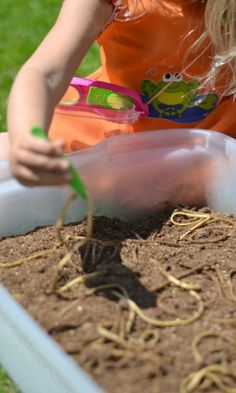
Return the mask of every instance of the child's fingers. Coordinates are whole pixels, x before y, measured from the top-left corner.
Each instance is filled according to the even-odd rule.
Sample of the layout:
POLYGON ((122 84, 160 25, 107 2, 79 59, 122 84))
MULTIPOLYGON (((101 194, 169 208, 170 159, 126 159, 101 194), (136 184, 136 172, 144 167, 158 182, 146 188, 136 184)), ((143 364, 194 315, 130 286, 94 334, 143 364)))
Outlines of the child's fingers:
POLYGON ((29 136, 22 141, 21 141, 17 147, 19 149, 30 150, 33 152, 51 156, 54 156, 63 154, 65 145, 64 141, 62 140, 51 141, 37 138, 31 135, 27 135, 29 136))
POLYGON ((33 168, 27 167, 23 165, 18 165, 16 172, 14 174, 19 182, 24 185, 26 186, 49 185, 55 186, 56 185, 63 185, 68 184, 69 181, 71 177, 70 173, 63 173, 51 172, 36 170, 33 168))
POLYGON ((31 151, 37 152, 43 154, 45 154, 50 156, 61 155, 64 153, 64 148, 65 144, 64 141, 60 140, 56 141, 51 141, 37 140, 34 144, 29 147, 33 150, 31 151))
POLYGON ((12 174, 16 177, 18 181, 25 185, 31 186, 40 185, 56 185, 65 184, 69 182, 71 175, 69 168, 69 163, 62 156, 64 145, 63 141, 53 141, 41 140, 30 135, 29 135, 21 141, 18 141, 12 148, 10 156, 10 161, 12 174))
POLYGON ((69 170, 69 163, 64 159, 60 157, 40 154, 30 151, 24 150, 20 150, 15 157, 16 162, 17 160, 17 165, 22 165, 37 169, 42 171, 65 172, 69 170))

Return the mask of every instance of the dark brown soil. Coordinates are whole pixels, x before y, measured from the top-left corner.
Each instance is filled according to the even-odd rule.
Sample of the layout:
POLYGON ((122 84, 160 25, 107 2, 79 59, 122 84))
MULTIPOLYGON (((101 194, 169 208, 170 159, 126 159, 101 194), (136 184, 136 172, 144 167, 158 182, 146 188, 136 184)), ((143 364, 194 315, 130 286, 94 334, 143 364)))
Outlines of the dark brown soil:
MULTIPOLYGON (((72 246, 72 240, 45 255, 15 267, 6 268, 6 264, 42 251, 52 249, 59 241, 54 227, 40 229, 28 235, 5 239, 0 242, 0 279, 12 294, 58 343, 109 393, 147 393, 223 392, 226 386, 236 391, 236 379, 221 373, 224 366, 232 374, 236 369, 236 217, 210 212, 207 208, 200 211, 210 214, 215 219, 194 230, 180 241, 180 237, 192 226, 175 226, 170 220, 171 211, 131 224, 105 218, 95 218, 93 226, 93 240, 76 251, 55 277, 58 263, 72 246), (201 386, 189 386, 187 391, 180 383, 190 374, 211 365, 216 365, 207 378, 200 379, 201 386), (93 272, 101 273, 97 278, 91 278, 59 294, 55 292, 72 279, 93 272), (128 295, 151 321, 145 321, 136 313, 135 320, 129 310, 129 304, 122 294, 124 287, 128 295), (180 288, 165 277, 166 272, 186 283, 199 284, 201 288, 194 290, 180 288), (192 346, 193 338, 206 331, 196 346, 203 358, 197 362, 192 346), (167 327, 153 325, 152 321, 171 321, 167 327), (107 284, 115 284, 106 289, 94 291, 93 288, 107 284), (195 316, 196 320, 182 325, 182 321, 195 316), (54 293, 50 293, 54 280, 54 293), (204 304, 204 311, 199 310, 204 304)), ((68 235, 72 237, 85 235, 85 223, 65 227, 62 231, 64 238, 68 235)))

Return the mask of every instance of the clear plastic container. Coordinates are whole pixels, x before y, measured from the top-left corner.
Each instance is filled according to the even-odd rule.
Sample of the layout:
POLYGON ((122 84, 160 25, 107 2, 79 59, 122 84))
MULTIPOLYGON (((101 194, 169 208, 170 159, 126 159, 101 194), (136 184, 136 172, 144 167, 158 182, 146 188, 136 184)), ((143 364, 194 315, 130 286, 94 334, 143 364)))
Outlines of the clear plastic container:
MULTIPOLYGON (((71 160, 78 170, 90 191, 94 202, 94 214, 120 218, 129 220, 162 208, 169 204, 176 204, 188 206, 206 205, 215 210, 230 213, 236 213, 236 140, 216 132, 192 129, 153 131, 112 137, 91 148, 70 155, 71 160)), ((24 233, 40 226, 44 226, 55 222, 66 199, 71 193, 70 187, 42 187, 28 188, 22 186, 10 176, 7 162, 1 161, 0 166, 0 237, 24 233)), ((86 216, 86 204, 78 198, 69 211, 67 222, 79 221, 86 216)))
POLYGON ((0 362, 11 376, 23 393, 105 393, 56 343, 27 313, 10 295, 0 284, 0 362))

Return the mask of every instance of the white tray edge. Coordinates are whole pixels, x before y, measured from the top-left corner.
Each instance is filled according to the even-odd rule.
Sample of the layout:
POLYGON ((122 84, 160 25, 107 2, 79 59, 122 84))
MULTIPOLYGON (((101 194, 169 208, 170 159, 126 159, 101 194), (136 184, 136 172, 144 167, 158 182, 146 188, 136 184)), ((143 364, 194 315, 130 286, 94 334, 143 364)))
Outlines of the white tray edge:
POLYGON ((47 334, 17 302, 12 297, 4 287, 0 284, 0 362, 23 393, 104 393, 104 392, 60 347, 55 341, 50 338, 47 334))

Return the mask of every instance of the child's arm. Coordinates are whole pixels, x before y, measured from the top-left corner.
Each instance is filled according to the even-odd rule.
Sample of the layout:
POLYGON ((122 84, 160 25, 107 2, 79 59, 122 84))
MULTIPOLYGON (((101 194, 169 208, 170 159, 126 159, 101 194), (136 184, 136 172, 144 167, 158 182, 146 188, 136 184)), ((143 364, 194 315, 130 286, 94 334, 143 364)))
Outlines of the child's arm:
POLYGON ((22 183, 28 185, 61 184, 68 182, 70 175, 67 162, 60 157, 63 150, 63 141, 48 141, 40 140, 31 135, 30 129, 37 125, 48 131, 55 106, 63 95, 75 71, 89 48, 102 30, 104 26, 111 16, 113 11, 112 6, 105 0, 64 0, 59 17, 52 29, 36 51, 21 69, 15 81, 10 95, 8 109, 8 126, 11 142, 10 157, 12 172, 22 183))

